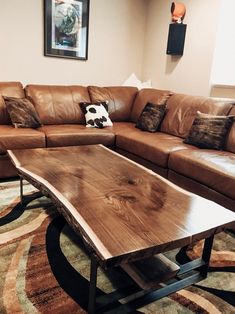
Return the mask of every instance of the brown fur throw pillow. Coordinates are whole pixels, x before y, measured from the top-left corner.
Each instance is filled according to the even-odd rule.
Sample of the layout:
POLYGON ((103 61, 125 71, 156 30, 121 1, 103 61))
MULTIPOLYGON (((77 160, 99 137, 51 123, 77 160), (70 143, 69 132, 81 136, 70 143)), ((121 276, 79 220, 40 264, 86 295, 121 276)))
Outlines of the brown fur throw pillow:
POLYGON ((198 111, 188 135, 184 141, 184 143, 190 144, 196 146, 200 148, 210 149, 223 150, 226 142, 227 136, 234 120, 234 116, 216 116, 202 113, 198 111))
POLYGON ((7 97, 3 96, 4 99, 7 111, 10 115, 11 121, 15 128, 37 128, 41 126, 40 118, 39 117, 33 105, 28 99, 24 98, 23 99, 11 97, 7 97))
POLYGON ((136 127, 144 131, 155 132, 157 131, 163 119, 166 112, 166 104, 159 104, 147 103, 142 112, 137 122, 136 127))

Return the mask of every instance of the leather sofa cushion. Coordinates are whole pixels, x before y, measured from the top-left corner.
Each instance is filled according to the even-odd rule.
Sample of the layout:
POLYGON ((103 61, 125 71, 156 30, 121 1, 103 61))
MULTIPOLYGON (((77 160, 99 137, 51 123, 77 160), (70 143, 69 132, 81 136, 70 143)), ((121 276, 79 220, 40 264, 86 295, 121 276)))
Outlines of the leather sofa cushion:
POLYGON ((123 156, 124 156, 133 161, 149 169, 162 176, 163 177, 167 178, 168 174, 168 170, 167 168, 163 168, 159 166, 158 166, 154 163, 151 162, 136 155, 126 151, 119 148, 116 148, 115 151, 123 156))
POLYGON ((27 85, 25 89, 27 97, 32 101, 41 120, 42 124, 64 124, 83 123, 85 122, 84 115, 80 109, 79 102, 90 102, 90 99, 87 88, 82 86, 66 86, 44 85, 27 85))
POLYGON ((166 115, 161 125, 161 131, 166 133, 185 138, 187 135, 191 127, 197 111, 214 115, 227 115, 231 109, 233 104, 233 100, 215 98, 211 98, 195 96, 180 94, 173 94, 167 102, 167 106, 168 110, 166 115))
MULTIPOLYGON (((227 139, 226 150, 231 152, 234 153, 235 153, 235 118, 234 121, 230 131, 227 139)), ((234 115, 235 117, 235 105, 234 105, 229 114, 230 115, 234 115)))
POLYGON ((113 121, 129 121, 130 117, 132 106, 137 93, 138 89, 134 87, 126 87, 122 86, 114 87, 105 87, 89 86, 88 89, 90 96, 92 102, 97 102, 108 101, 108 106, 110 118, 113 121))
POLYGON ((116 133, 116 147, 125 150, 142 158, 154 163, 158 166, 162 167, 167 168, 169 156, 170 152, 178 150, 187 149, 191 148, 192 150, 197 148, 190 145, 184 144, 182 139, 168 134, 158 132, 154 133, 144 132, 136 128, 134 123, 129 123, 129 124, 116 133))
POLYGON ((37 130, 35 130, 28 128, 14 128, 13 126, 7 125, 0 125, 0 154, 5 154, 7 149, 15 149, 36 148, 41 148, 46 147, 45 136, 45 135, 37 130))
POLYGON ((114 132, 116 135, 116 136, 120 134, 126 134, 130 132, 133 132, 133 130, 136 130, 138 133, 138 129, 135 128, 135 124, 131 122, 114 122, 113 124, 113 128, 114 132))
POLYGON ((38 129, 38 130, 46 134, 46 139, 48 148, 49 147, 72 146, 79 145, 102 144, 106 146, 113 146, 115 142, 115 135, 113 131, 112 127, 107 127, 103 129, 92 128, 88 128, 83 125, 74 125, 50 125, 44 126, 38 129))
POLYGON ((8 114, 6 109, 4 100, 2 96, 12 97, 19 98, 24 98, 25 96, 24 90, 22 84, 19 82, 1 82, 0 85, 0 124, 11 124, 11 122, 9 114, 8 114))
POLYGON ((210 150, 202 149, 204 150, 197 149, 199 150, 184 150, 172 152, 169 159, 168 167, 178 173, 194 180, 205 185, 210 188, 227 196, 235 200, 235 155, 232 153, 221 151, 210 150))
POLYGON ((156 104, 163 104, 172 94, 173 93, 167 90, 149 89, 143 89, 138 92, 138 93, 134 102, 132 110, 130 119, 131 121, 136 123, 145 106, 148 102, 156 104))
POLYGON ((211 188, 204 185, 190 178, 184 176, 172 170, 168 170, 168 180, 169 180, 184 189, 191 192, 213 201, 233 211, 235 211, 235 200, 233 200, 227 196, 216 191, 211 188))

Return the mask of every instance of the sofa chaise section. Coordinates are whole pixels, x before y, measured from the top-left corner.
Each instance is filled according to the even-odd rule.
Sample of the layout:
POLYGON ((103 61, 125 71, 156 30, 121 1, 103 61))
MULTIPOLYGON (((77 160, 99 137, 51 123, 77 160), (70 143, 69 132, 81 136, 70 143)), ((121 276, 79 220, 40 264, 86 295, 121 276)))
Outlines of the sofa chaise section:
MULTIPOLYGON (((148 166, 153 169, 152 164, 158 165, 159 170, 158 173, 165 176, 178 185, 200 195, 215 201, 235 211, 235 154, 235 122, 234 122, 228 138, 227 144, 224 151, 210 150, 201 149, 183 142, 190 129, 197 111, 199 111, 213 115, 235 115, 235 109, 234 100, 202 97, 179 94, 173 94, 167 101, 167 112, 161 125, 160 132, 153 133, 143 132, 130 125, 127 126, 127 132, 117 131, 116 136, 116 142, 117 150, 129 157, 138 156, 139 158, 138 162, 144 164, 146 159, 151 162, 148 166)), ((143 90, 141 93, 145 103, 149 101, 154 101, 153 95, 154 91, 151 92, 149 100, 147 96, 147 90, 143 90)), ((133 112, 139 112, 134 106, 144 108, 138 95, 133 106, 133 112)), ((137 121, 135 116, 133 121, 137 121)))
MULTIPOLYGON (((221 151, 210 149, 200 149, 171 151, 168 164, 168 179, 180 186, 190 191, 215 201, 222 205, 235 211, 235 157, 234 153, 235 149, 235 121, 229 134, 225 150, 221 151)), ((196 112, 199 111, 213 115, 227 116, 235 113, 235 109, 234 100, 226 99, 199 97, 180 94, 175 94, 168 100, 168 112, 161 126, 161 131, 180 137, 184 139, 187 135, 194 119, 196 112)))
MULTIPOLYGON (((235 134, 235 121, 234 121, 227 140, 225 151, 209 150, 204 149, 194 150, 191 155, 188 151, 180 151, 170 154, 169 163, 168 179, 180 186, 192 192, 200 195, 206 198, 208 198, 234 211, 235 211, 235 134)), ((229 115, 235 115, 235 106, 234 104, 228 114, 229 115)))

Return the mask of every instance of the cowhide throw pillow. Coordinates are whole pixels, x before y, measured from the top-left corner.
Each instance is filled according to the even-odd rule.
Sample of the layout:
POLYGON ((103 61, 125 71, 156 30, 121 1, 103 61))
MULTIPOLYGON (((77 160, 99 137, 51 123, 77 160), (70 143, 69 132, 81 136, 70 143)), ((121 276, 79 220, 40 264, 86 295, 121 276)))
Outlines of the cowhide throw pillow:
POLYGON ((166 104, 159 104, 147 103, 142 112, 137 122, 136 127, 144 131, 155 132, 157 131, 164 117, 166 110, 166 104))
POLYGON ((28 99, 24 98, 21 99, 12 97, 8 97, 4 96, 4 99, 7 111, 9 114, 11 121, 15 128, 37 128, 41 126, 40 118, 39 117, 33 105, 28 99))
POLYGON ((109 117, 108 110, 108 106, 106 102, 89 103, 85 102, 80 102, 80 106, 82 110, 85 115, 86 123, 86 127, 92 127, 101 128, 106 127, 114 125, 113 124, 109 117))
POLYGON ((228 134, 234 120, 234 116, 215 116, 207 114, 202 113, 198 111, 194 120, 191 128, 189 131, 188 135, 184 141, 184 143, 190 144, 196 146, 200 148, 211 149, 222 150, 224 148, 228 134))

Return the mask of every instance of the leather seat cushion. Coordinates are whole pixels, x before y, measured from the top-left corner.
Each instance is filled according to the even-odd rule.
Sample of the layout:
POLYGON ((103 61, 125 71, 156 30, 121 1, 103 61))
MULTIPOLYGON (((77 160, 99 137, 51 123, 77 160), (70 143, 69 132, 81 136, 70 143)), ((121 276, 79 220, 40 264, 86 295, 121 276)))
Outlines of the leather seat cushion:
POLYGON ((115 135, 113 131, 112 127, 107 127, 102 129, 94 128, 88 128, 84 125, 71 124, 69 125, 49 125, 39 128, 40 131, 45 133, 46 137, 47 145, 48 147, 71 146, 79 145, 102 144, 106 146, 113 146, 115 142, 115 135))
POLYGON ((116 146, 121 149, 129 152, 147 160, 152 162, 157 165, 162 167, 167 168, 169 156, 170 152, 178 150, 187 149, 193 150, 198 148, 183 143, 183 139, 167 134, 158 132, 154 133, 144 132, 136 128, 134 123, 129 123, 120 130, 120 125, 119 127, 119 131, 116 132, 116 146))
POLYGON ((5 154, 7 149, 14 149, 35 148, 39 148, 46 147, 45 135, 37 130, 32 129, 28 128, 14 128, 13 126, 7 125, 0 125, 0 154, 5 154))
POLYGON ((124 133, 125 134, 131 131, 135 130, 135 124, 134 124, 131 122, 114 122, 113 125, 113 129, 116 135, 124 133))
POLYGON ((208 150, 205 149, 201 150, 200 149, 191 151, 187 150, 177 151, 170 154, 169 162, 168 167, 178 173, 192 179, 209 187, 235 200, 235 155, 232 153, 222 151, 208 150))

